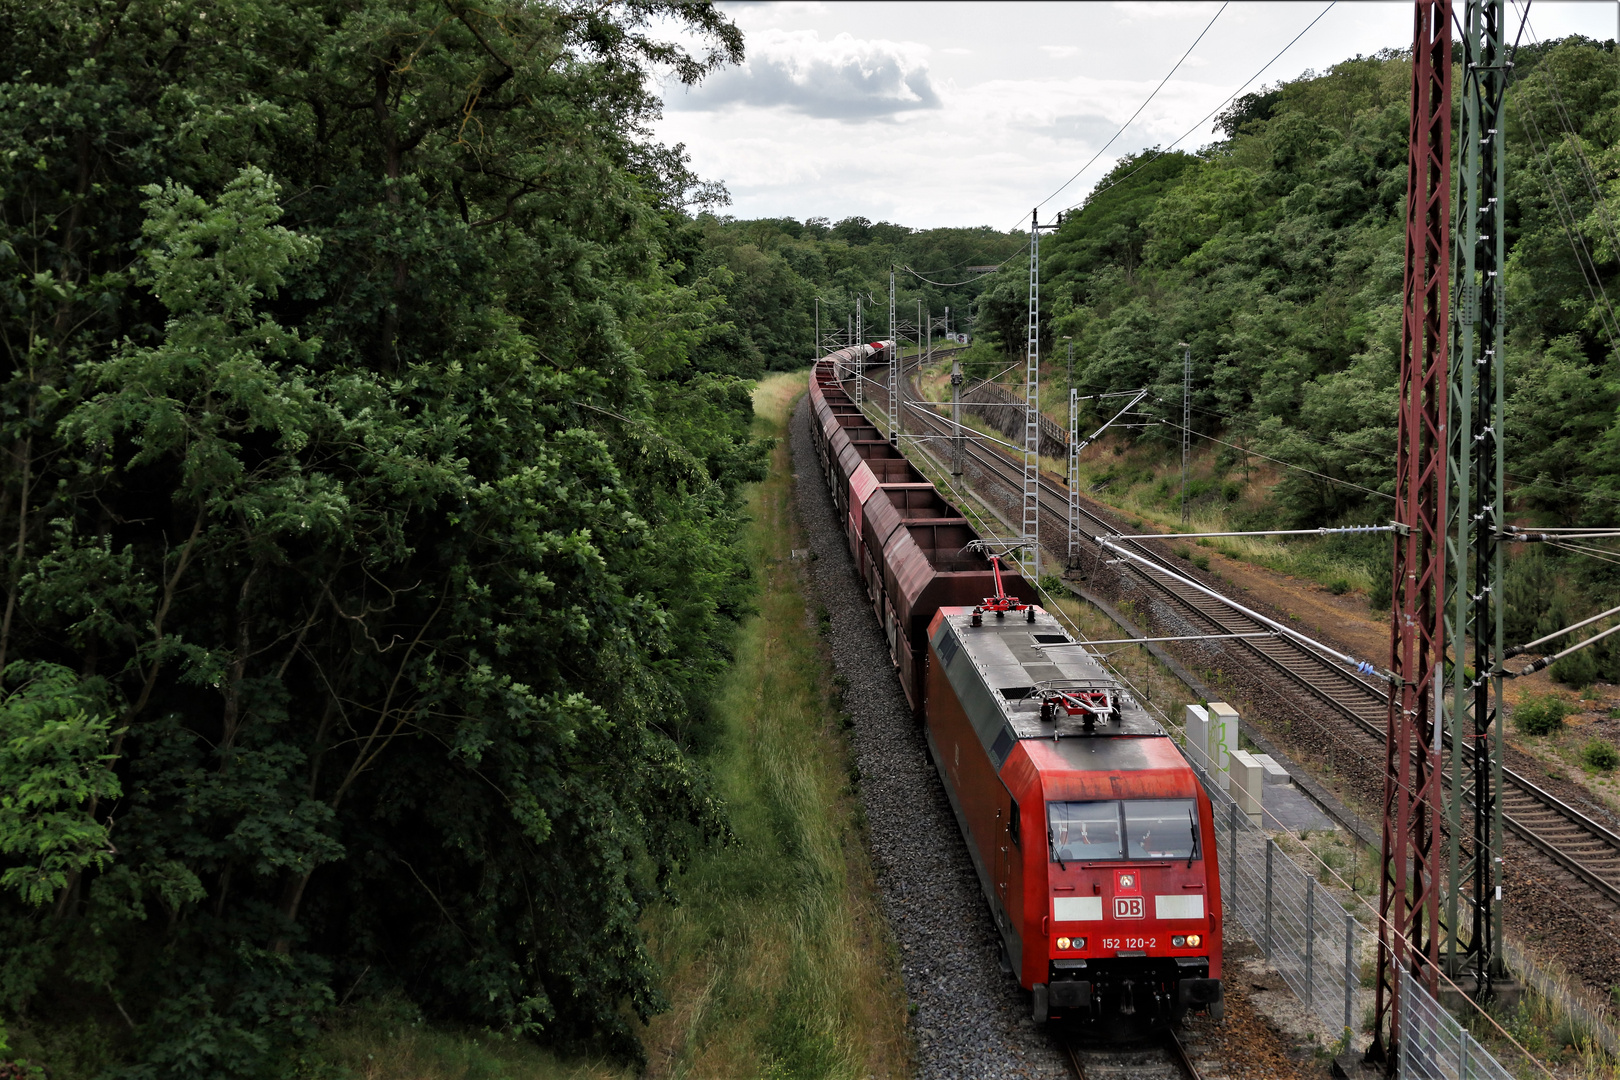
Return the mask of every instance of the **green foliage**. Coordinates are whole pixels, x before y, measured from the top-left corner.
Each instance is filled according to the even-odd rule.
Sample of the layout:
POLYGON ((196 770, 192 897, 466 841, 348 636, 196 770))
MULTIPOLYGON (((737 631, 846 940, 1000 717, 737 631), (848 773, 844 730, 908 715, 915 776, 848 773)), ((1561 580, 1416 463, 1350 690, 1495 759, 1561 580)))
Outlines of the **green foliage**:
POLYGON ((1576 710, 1564 699, 1551 695, 1536 697, 1527 696, 1513 709, 1513 719, 1519 731, 1530 736, 1544 736, 1556 733, 1563 728, 1566 717, 1576 710))
MULTIPOLYGON (((1300 468, 1277 468, 1268 499, 1280 522, 1307 525, 1387 518, 1392 480, 1407 147, 1408 59, 1389 51, 1246 94, 1219 117, 1225 139, 1194 154, 1151 152, 1123 159, 1042 247, 1043 308, 1051 337, 1072 336, 1082 394, 1150 388, 1143 412, 1180 424, 1182 341, 1192 344, 1192 423, 1197 432, 1235 441, 1300 468)), ((1602 175, 1617 126, 1612 57, 1598 43, 1574 39, 1537 46, 1516 70, 1508 108, 1509 237, 1507 451, 1516 506, 1570 524, 1610 524, 1620 503, 1620 384, 1595 293, 1584 285, 1547 178, 1558 177, 1607 283, 1619 270, 1602 213, 1579 174, 1578 148, 1602 175), (1562 133, 1566 118, 1577 130, 1554 139, 1544 162, 1525 128, 1562 133)), ((980 297, 980 323, 1000 345, 1022 340, 1022 300, 1015 276, 1006 269, 980 297)), ((1175 430, 1150 426, 1134 437, 1158 439, 1175 430)), ((1620 583, 1604 582, 1600 594, 1612 595, 1620 583)))
POLYGON ((38 907, 50 901, 72 875, 106 866, 110 858, 109 827, 93 813, 98 801, 116 799, 121 793, 120 783, 109 767, 110 721, 106 715, 90 715, 101 710, 73 673, 54 665, 16 663, 7 671, 8 681, 21 683, 0 701, 0 793, 0 850, 9 866, 0 877, 0 886, 15 893, 24 903, 38 907))
POLYGON ((1598 658, 1594 650, 1588 646, 1554 662, 1548 669, 1550 676, 1556 681, 1576 689, 1583 689, 1595 681, 1598 675, 1598 658))
POLYGON ((1607 772, 1620 765, 1620 751, 1611 743, 1602 739, 1591 739, 1581 752, 1581 760, 1587 766, 1594 769, 1607 772))
MULTIPOLYGON (((855 216, 829 226, 824 219, 777 219, 739 220, 705 214, 682 232, 691 249, 689 275, 700 276, 726 275, 724 317, 734 329, 726 347, 713 354, 737 373, 752 376, 763 370, 792 370, 810 361, 818 297, 823 338, 842 340, 854 325, 857 295, 864 297, 862 330, 868 342, 888 336, 888 279, 895 274, 896 317, 908 325, 917 322, 918 302, 937 319, 950 307, 952 330, 978 330, 985 318, 973 319, 974 299, 1000 276, 967 274, 965 266, 999 264, 1017 251, 1024 240, 1021 233, 1001 233, 987 227, 916 229, 855 216)), ((967 368, 979 378, 1005 367, 1002 349, 986 347, 982 361, 967 368)))
POLYGON ((0 524, 7 538, 0 662, 0 1009, 63 1030, 112 1018, 130 1078, 281 1075, 341 994, 398 993, 437 1019, 635 1058, 634 1023, 663 1005, 639 923, 698 845, 726 834, 723 807, 691 750, 709 736, 709 704, 749 589, 737 531, 739 485, 761 476, 765 445, 750 436, 750 354, 738 349, 737 276, 723 264, 696 271, 685 208, 713 200, 678 153, 646 142, 654 67, 691 82, 742 51, 740 35, 713 7, 653 1, 610 10, 499 2, 478 9, 393 0, 364 5, 241 0, 109 10, 85 0, 5 7, 0 84, 0 332, 7 360, 0 386, 0 524), (695 51, 648 36, 667 22, 695 51))

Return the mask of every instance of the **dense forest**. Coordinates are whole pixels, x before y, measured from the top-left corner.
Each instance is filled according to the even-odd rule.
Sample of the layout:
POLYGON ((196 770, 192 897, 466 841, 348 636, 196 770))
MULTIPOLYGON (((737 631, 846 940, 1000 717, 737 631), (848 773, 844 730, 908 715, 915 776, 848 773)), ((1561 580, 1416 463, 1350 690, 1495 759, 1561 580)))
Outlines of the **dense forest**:
MULTIPOLYGON (((1144 412, 1180 423, 1183 341, 1192 345, 1192 427, 1292 464, 1261 505, 1235 517, 1246 528, 1387 520, 1392 477, 1407 167, 1409 60, 1403 52, 1354 59, 1239 98, 1219 119, 1218 139, 1196 153, 1150 151, 1123 158, 1041 248, 1045 355, 1073 340, 1076 382, 1083 394, 1152 386, 1144 412)), ((1612 44, 1571 39, 1518 48, 1507 103, 1507 471, 1515 520, 1552 525, 1614 525, 1620 514, 1620 361, 1612 296, 1620 295, 1620 242, 1610 201, 1620 195, 1620 77, 1612 44)), ((1620 590, 1614 563, 1537 549, 1510 562, 1508 637, 1517 642, 1568 624, 1620 590)), ((983 374, 1004 367, 1004 349, 1023 347, 1028 278, 1011 264, 984 287, 976 307, 982 338, 968 364, 983 374)), ((1620 649, 1588 650, 1564 661, 1555 673, 1580 686, 1598 675, 1620 682, 1620 649)), ((1043 398, 1054 413, 1064 408, 1064 370, 1049 363, 1043 398)), ((1177 444, 1174 428, 1148 427, 1135 437, 1177 444)), ((1204 499, 1235 498, 1237 485, 1206 485, 1204 499)), ((1227 448, 1217 457, 1217 470, 1240 469, 1241 455, 1227 448)), ((1387 563, 1387 547, 1369 539, 1366 557, 1387 563)))
POLYGON ((67 0, 3 4, 0 211, 6 377, 0 403, 5 592, 0 627, 0 1012, 125 1033, 129 1077, 280 1076, 322 1015, 351 994, 400 993, 439 1018, 636 1051, 630 1023, 661 1005, 637 922, 694 843, 725 836, 725 814, 690 758, 749 583, 735 542, 737 486, 761 475, 763 447, 750 439, 749 382, 715 289, 683 261, 694 211, 715 194, 646 134, 652 71, 690 81, 741 55, 741 34, 710 5, 648 0, 609 6, 264 0, 128 5, 67 0), (694 53, 648 34, 654 20, 699 43, 694 53))
POLYGON ((647 0, 614 5, 325 0, 222 0, 166 5, 62 1, 0 4, 4 389, 0 396, 4 602, 0 637, 0 1015, 121 1032, 128 1077, 278 1076, 337 1002, 395 994, 439 1019, 638 1056, 633 1024, 664 1005, 638 923, 697 845, 726 842, 727 817, 696 757, 711 736, 711 696, 751 589, 738 543, 738 486, 762 476, 765 446, 750 438, 752 376, 809 361, 815 295, 840 322, 857 292, 878 295, 896 259, 949 268, 1016 249, 1017 239, 973 229, 920 232, 871 222, 735 222, 712 215, 726 195, 649 136, 656 76, 691 82, 742 56, 741 33, 710 4, 647 0))
POLYGON ((823 218, 736 220, 704 212, 692 226, 702 248, 690 261, 703 272, 723 274, 729 304, 724 313, 739 330, 739 349, 757 349, 757 362, 774 369, 797 367, 809 361, 819 312, 824 345, 846 343, 857 316, 857 296, 861 303, 865 340, 875 340, 888 334, 889 278, 893 274, 898 328, 909 339, 921 317, 933 316, 935 338, 945 333, 947 312, 951 331, 970 332, 977 298, 990 278, 969 267, 995 266, 1027 248, 1019 233, 1000 233, 988 227, 917 229, 853 216, 831 225, 823 218))

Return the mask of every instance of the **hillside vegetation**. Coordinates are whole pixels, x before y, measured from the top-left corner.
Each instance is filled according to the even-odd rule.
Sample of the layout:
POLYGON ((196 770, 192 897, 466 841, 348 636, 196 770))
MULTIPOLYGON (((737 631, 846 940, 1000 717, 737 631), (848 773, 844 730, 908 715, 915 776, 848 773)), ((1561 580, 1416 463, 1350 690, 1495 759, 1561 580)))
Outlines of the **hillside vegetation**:
MULTIPOLYGON (((1150 152, 1122 159, 1042 249, 1046 408, 1066 414, 1063 358, 1072 338, 1075 382, 1082 394, 1151 387, 1141 411, 1175 425, 1181 421, 1183 342, 1192 350, 1192 426, 1206 462, 1192 489, 1195 510, 1218 512, 1236 529, 1374 522, 1390 517, 1400 323, 1410 66, 1404 54, 1361 57, 1239 99, 1220 119, 1223 137, 1195 154, 1150 152), (1248 465, 1258 466, 1267 483, 1251 487, 1248 465), (1299 467, 1291 469, 1242 452, 1241 447, 1299 467)), ((1508 103, 1507 466, 1514 520, 1552 525, 1614 525, 1620 516, 1620 368, 1610 296, 1620 295, 1620 147, 1620 75, 1612 45, 1574 39, 1518 49, 1508 103), (1575 251, 1587 252, 1598 281, 1589 288, 1575 251)), ((1515 553, 1508 572, 1508 637, 1520 642, 1567 624, 1620 592, 1614 563, 1540 550, 1515 553)), ((1022 347, 1028 278, 1011 266, 985 287, 976 309, 983 338, 969 365, 986 375, 1004 366, 1004 347, 1022 347)), ((1177 428, 1149 425, 1115 443, 1118 464, 1101 478, 1114 493, 1154 479, 1161 504, 1172 508, 1181 493, 1155 468, 1180 447, 1177 428)), ((1340 556, 1369 566, 1375 602, 1386 601, 1387 540, 1335 541, 1340 556)), ((1620 681, 1620 648, 1573 656, 1560 671, 1569 682, 1620 681)))

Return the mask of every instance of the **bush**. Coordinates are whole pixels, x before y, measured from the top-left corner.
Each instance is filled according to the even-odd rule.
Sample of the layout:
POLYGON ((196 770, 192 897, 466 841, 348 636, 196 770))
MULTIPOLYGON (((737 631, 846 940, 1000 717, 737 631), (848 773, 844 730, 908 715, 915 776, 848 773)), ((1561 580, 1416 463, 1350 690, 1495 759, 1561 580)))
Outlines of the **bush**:
POLYGON ((1210 566, 1210 560, 1208 555, 1201 553, 1191 555, 1191 562, 1199 569, 1204 571, 1208 571, 1210 566))
POLYGON ((1349 591, 1351 587, 1350 582, 1343 577, 1334 579, 1327 584, 1328 589, 1334 596, 1342 595, 1349 591))
POLYGON ((1620 765, 1620 752, 1614 745, 1603 739, 1592 739, 1583 749, 1581 759, 1584 764, 1596 770, 1607 772, 1620 765))
POLYGON ((1392 600, 1392 579, 1388 573, 1380 573, 1375 570, 1368 593, 1368 603, 1370 608, 1375 611, 1384 611, 1389 608, 1392 600))
POLYGON ((1548 669, 1551 677, 1559 683, 1578 689, 1587 687, 1597 679, 1598 673, 1597 658, 1592 649, 1586 648, 1573 653, 1553 663, 1548 669))
POLYGON ((1542 736, 1553 734, 1561 729, 1567 716, 1574 711, 1573 707, 1561 698, 1549 695, 1537 698, 1526 698, 1513 711, 1514 722, 1519 731, 1527 735, 1542 736))

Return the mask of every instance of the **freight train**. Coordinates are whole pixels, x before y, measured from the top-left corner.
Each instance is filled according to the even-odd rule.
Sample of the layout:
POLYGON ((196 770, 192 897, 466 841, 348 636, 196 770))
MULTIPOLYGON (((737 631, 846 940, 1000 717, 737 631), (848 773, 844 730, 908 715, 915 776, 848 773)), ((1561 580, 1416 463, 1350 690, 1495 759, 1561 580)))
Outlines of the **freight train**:
POLYGON ((830 495, 844 523, 850 553, 888 642, 889 652, 967 844, 1002 944, 1004 961, 1029 994, 1035 1022, 1067 1021, 1116 1027, 1178 1022, 1191 1009, 1224 1015, 1221 975, 1221 895, 1211 803, 1172 739, 1123 686, 1037 602, 1037 593, 970 524, 869 420, 843 387, 869 364, 886 363, 891 341, 840 349, 814 365, 810 388, 813 437, 830 495))

